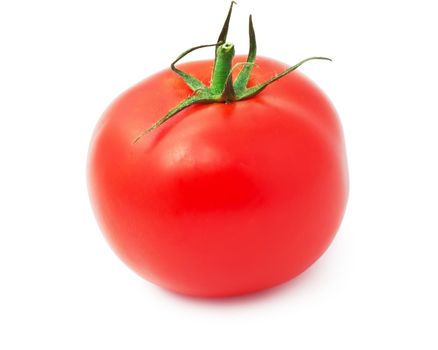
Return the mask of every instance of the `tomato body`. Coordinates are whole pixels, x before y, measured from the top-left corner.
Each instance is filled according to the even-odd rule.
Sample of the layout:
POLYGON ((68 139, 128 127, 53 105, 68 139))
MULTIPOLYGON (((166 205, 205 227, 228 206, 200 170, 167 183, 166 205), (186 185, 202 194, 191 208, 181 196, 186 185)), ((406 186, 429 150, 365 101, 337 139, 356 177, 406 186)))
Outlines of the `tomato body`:
MULTIPOLYGON (((237 295, 264 289, 287 281, 305 270, 325 251, 334 237, 343 216, 348 194, 348 178, 342 129, 334 108, 322 92, 302 74, 293 72, 274 83, 253 98, 228 104, 219 103, 191 106, 143 137, 138 143, 132 143, 135 138, 192 92, 173 71, 165 70, 141 82, 120 96, 103 115, 94 133, 89 152, 88 176, 90 197, 101 228, 112 247, 125 263, 146 279, 168 289, 185 294, 214 297, 237 295)), ((248 86, 262 82, 287 68, 284 64, 259 56, 248 86)), ((212 68, 212 60, 181 64, 182 68, 208 85, 212 68)), ((245 60, 238 56, 236 62, 245 60)))

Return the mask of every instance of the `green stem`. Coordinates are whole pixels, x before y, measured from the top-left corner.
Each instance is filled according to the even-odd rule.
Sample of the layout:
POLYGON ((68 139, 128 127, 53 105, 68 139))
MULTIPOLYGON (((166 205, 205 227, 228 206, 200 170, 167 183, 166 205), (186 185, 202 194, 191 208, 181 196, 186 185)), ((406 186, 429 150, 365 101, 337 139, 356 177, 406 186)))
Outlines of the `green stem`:
POLYGON ((232 60, 235 54, 234 45, 230 43, 225 43, 217 48, 216 55, 217 53, 215 65, 213 70, 212 79, 210 87, 212 94, 221 94, 224 90, 226 83, 232 68, 232 60))

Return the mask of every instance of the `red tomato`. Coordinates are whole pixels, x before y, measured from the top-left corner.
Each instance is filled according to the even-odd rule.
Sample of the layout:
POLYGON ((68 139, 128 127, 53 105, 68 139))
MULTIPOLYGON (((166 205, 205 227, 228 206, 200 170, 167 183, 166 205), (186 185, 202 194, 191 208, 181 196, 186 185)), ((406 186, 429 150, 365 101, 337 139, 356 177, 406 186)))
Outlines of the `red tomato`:
MULTIPOLYGON (((124 262, 146 279, 176 292, 199 296, 231 296, 259 290, 285 282, 304 271, 327 249, 340 224, 347 201, 348 181, 343 135, 336 112, 326 96, 306 77, 295 71, 275 82, 253 98, 228 104, 218 103, 191 106, 145 136, 137 144, 132 142, 140 132, 151 125, 182 100, 192 93, 183 80, 170 70, 165 70, 141 82, 120 96, 105 113, 98 125, 91 143, 88 171, 90 196, 101 227, 111 245, 124 262)), ((259 56, 248 86, 267 80, 288 66, 270 59, 259 56)), ((209 83, 213 60, 181 64, 182 69, 192 74, 205 83, 209 83)), ((246 57, 238 56, 234 62, 245 61, 246 57)))

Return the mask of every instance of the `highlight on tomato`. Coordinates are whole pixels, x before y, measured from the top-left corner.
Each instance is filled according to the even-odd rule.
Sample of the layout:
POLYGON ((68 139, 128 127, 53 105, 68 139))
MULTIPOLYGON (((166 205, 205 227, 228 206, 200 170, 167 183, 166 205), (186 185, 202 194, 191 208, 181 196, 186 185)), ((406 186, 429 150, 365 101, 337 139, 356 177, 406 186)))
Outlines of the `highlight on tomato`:
POLYGON ((90 145, 88 163, 88 189, 93 208, 99 224, 110 245, 121 259, 142 277, 162 287, 180 293, 205 297, 233 296, 261 290, 286 282, 304 271, 321 256, 331 243, 343 217, 348 195, 348 173, 342 128, 335 109, 324 93, 312 82, 295 69, 308 60, 329 60, 324 57, 310 57, 290 67, 271 58, 256 56, 256 39, 251 15, 249 19, 249 52, 247 56, 235 55, 234 45, 226 40, 234 1, 232 2, 219 37, 214 44, 197 46, 184 52, 166 69, 142 81, 119 96, 105 112, 97 125, 90 145), (215 59, 186 63, 176 66, 180 59, 193 51, 209 46, 215 47, 215 59))

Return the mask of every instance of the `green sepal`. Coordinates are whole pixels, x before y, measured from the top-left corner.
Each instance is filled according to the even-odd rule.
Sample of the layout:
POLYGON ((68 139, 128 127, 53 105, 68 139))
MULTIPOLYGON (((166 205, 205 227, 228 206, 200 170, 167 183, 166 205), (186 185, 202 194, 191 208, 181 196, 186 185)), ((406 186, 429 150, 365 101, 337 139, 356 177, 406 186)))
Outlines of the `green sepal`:
POLYGON ((174 107, 168 113, 139 135, 132 143, 136 143, 145 135, 158 127, 181 111, 195 104, 212 103, 229 103, 244 100, 255 96, 261 92, 268 86, 293 71, 306 62, 312 60, 332 60, 325 57, 311 57, 303 60, 268 80, 250 88, 246 88, 254 65, 255 66, 257 46, 254 28, 251 15, 249 18, 249 37, 250 45, 246 62, 237 63, 232 67, 232 61, 234 57, 234 45, 226 42, 233 5, 237 3, 232 1, 225 21, 216 44, 202 45, 191 48, 182 53, 171 65, 171 69, 182 78, 194 93, 174 107), (175 67, 175 64, 181 59, 194 50, 212 46, 216 46, 215 57, 210 85, 208 87, 195 77, 175 67), (233 84, 232 71, 239 65, 244 65, 233 84))
POLYGON ((219 42, 215 44, 213 44, 201 45, 193 47, 185 51, 176 58, 171 64, 171 69, 183 79, 190 88, 194 91, 205 88, 206 86, 199 80, 193 76, 185 72, 184 72, 177 68, 175 66, 176 63, 188 54, 198 49, 215 46, 222 44, 219 42))
POLYGON ((233 5, 238 4, 234 1, 231 1, 231 2, 227 16, 220 33, 218 39, 217 38, 217 43, 221 42, 224 43, 225 43, 227 38, 229 27, 229 25, 232 13, 233 5))
POLYGON ((246 87, 249 80, 250 76, 256 57, 256 53, 257 49, 255 33, 252 20, 252 16, 250 14, 249 21, 249 33, 250 45, 246 63, 247 63, 243 68, 237 77, 235 81, 234 86, 236 93, 240 95, 246 87))
POLYGON ((238 94, 237 99, 238 101, 250 98, 256 95, 266 88, 267 86, 283 77, 293 71, 306 62, 312 60, 326 60, 333 61, 329 58, 325 57, 311 57, 305 59, 294 65, 270 79, 263 83, 257 85, 248 89, 245 89, 242 93, 238 94))
POLYGON ((155 129, 174 116, 181 111, 195 104, 214 102, 218 102, 205 97, 196 95, 194 95, 187 98, 173 108, 164 116, 156 122, 149 128, 136 137, 136 138, 133 142, 134 144, 138 142, 142 137, 151 131, 155 129))
POLYGON ((237 100, 236 96, 235 89, 233 85, 232 74, 232 69, 226 80, 224 88, 221 94, 220 100, 226 103, 230 103, 237 100))

